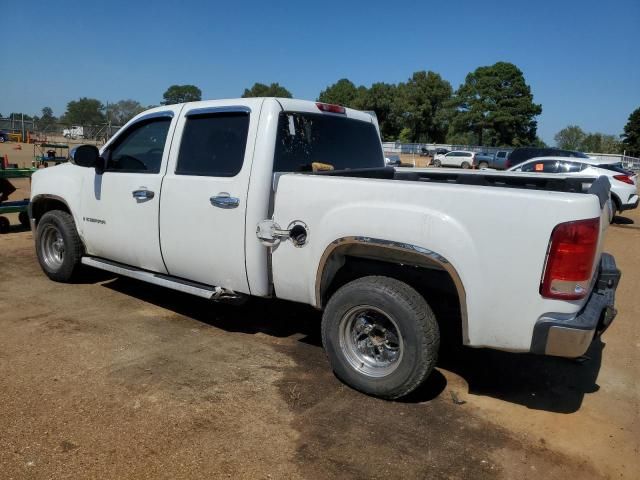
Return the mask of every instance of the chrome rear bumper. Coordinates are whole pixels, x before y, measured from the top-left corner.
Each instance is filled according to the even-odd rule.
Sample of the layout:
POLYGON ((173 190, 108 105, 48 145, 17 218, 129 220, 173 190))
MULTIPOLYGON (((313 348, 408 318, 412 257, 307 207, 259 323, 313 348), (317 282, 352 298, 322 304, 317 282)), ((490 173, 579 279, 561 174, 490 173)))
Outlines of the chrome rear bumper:
POLYGON ((616 290, 621 274, 617 268, 614 257, 609 254, 603 253, 600 263, 597 282, 587 302, 581 311, 576 315, 570 315, 558 313, 548 313, 539 318, 534 328, 533 337, 530 351, 533 353, 565 357, 579 357, 587 351, 594 337, 599 335, 607 329, 615 317, 617 312, 614 307, 616 290))

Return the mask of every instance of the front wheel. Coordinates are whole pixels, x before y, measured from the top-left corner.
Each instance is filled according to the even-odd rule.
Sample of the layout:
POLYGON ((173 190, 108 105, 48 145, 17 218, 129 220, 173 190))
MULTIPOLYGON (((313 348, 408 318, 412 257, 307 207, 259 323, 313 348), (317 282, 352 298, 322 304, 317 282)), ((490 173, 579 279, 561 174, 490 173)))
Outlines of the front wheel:
POLYGON ((434 160, 433 162, 433 166, 436 167, 441 167, 441 160, 434 160))
POLYGON ((73 217, 67 212, 59 210, 53 210, 44 214, 38 224, 36 232, 36 252, 41 268, 50 279, 60 282, 68 282, 79 268, 83 250, 82 243, 76 229, 73 217))
POLYGON ((325 350, 335 374, 348 385, 367 394, 389 399, 396 399, 408 394, 421 385, 435 367, 440 339, 439 330, 434 314, 422 296, 407 284, 392 278, 377 276, 368 276, 353 281, 340 288, 329 300, 322 319, 322 337, 325 350))
POLYGON ((478 166, 479 169, 488 168, 488 166, 489 166, 487 162, 480 162, 478 166))

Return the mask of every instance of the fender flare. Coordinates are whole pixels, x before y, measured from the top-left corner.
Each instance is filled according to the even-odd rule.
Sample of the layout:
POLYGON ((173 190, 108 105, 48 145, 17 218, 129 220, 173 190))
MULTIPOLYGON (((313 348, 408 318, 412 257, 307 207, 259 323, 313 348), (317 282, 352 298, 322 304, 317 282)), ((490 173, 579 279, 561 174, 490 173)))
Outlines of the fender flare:
POLYGON ((323 295, 337 270, 329 262, 334 256, 342 254, 347 255, 351 252, 365 251, 376 251, 385 256, 379 255, 382 260, 410 264, 418 266, 429 267, 446 271, 452 279, 458 294, 462 324, 463 344, 469 344, 466 292, 460 276, 454 266, 448 259, 434 251, 416 245, 362 236, 351 236, 337 239, 327 246, 322 255, 318 265, 315 283, 315 301, 317 309, 323 307, 323 295))

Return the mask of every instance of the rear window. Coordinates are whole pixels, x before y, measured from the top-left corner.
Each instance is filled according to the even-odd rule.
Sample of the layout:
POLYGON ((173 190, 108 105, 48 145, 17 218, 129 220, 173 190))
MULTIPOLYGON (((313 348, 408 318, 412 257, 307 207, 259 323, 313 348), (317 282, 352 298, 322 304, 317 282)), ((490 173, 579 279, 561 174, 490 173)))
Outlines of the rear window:
POLYGON ((622 167, 622 163, 618 163, 614 164, 601 164, 596 167, 619 173, 626 174, 628 175, 634 173, 622 167))
POLYGON ((375 126, 371 123, 334 115, 287 112, 282 112, 279 117, 274 160, 274 172, 303 172, 318 169, 328 169, 339 170, 381 167, 385 164, 380 140, 375 126))

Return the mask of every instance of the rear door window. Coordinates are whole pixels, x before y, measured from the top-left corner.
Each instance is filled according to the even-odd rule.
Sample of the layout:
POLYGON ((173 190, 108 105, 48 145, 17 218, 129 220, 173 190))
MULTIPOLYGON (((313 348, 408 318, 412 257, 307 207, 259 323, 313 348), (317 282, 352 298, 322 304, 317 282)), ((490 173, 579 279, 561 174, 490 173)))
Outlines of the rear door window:
POLYGON ((208 176, 221 177, 233 177, 239 173, 243 164, 249 124, 249 114, 244 112, 225 112, 188 116, 186 121, 181 142, 175 174, 180 175, 208 176))
POLYGON ((579 172, 585 169, 587 165, 577 162, 559 162, 558 172, 563 173, 574 173, 579 172))

